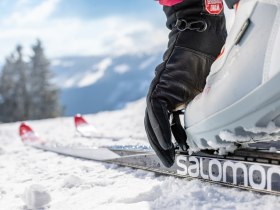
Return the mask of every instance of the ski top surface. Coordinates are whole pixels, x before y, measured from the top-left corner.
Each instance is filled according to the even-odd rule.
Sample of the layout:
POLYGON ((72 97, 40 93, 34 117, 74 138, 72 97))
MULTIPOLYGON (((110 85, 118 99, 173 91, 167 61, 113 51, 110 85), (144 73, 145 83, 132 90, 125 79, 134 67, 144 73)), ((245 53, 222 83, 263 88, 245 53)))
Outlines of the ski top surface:
POLYGON ((79 148, 69 147, 61 145, 48 143, 39 138, 34 132, 31 127, 23 123, 20 127, 20 136, 24 144, 42 150, 54 152, 58 154, 79 158, 116 164, 120 165, 154 172, 165 175, 170 175, 183 178, 197 178, 209 182, 216 183, 232 187, 276 195, 280 195, 280 153, 271 153, 246 149, 237 150, 234 154, 225 156, 217 155, 210 151, 199 152, 189 156, 186 152, 177 152, 175 163, 171 168, 165 168, 152 150, 146 147, 125 146, 98 148, 79 148))
POLYGON ((24 123, 23 122, 20 126, 20 131, 19 129, 20 136, 24 144, 35 148, 53 152, 64 155, 76 157, 85 159, 89 159, 99 161, 103 161, 105 160, 119 158, 120 156, 110 150, 106 148, 91 149, 87 148, 74 148, 70 146, 69 147, 57 144, 51 143, 46 142, 39 137, 35 133, 31 127, 24 123))

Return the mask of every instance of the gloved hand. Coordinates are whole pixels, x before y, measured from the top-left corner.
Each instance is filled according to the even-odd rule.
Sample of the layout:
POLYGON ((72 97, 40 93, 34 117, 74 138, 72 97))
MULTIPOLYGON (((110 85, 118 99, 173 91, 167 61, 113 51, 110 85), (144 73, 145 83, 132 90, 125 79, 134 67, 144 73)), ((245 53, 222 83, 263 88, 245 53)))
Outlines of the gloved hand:
POLYGON ((184 108, 186 104, 192 100, 196 95, 202 91, 205 85, 206 78, 209 73, 211 65, 219 53, 225 41, 226 37, 225 21, 223 11, 218 15, 203 14, 204 10, 202 5, 204 1, 198 0, 188 0, 175 6, 163 8, 167 16, 167 26, 172 30, 169 36, 169 44, 162 63, 156 68, 155 77, 152 82, 147 97, 147 106, 145 116, 145 127, 148 138, 151 145, 162 162, 166 167, 170 167, 174 164, 175 154, 174 146, 171 140, 171 129, 175 134, 175 138, 179 145, 183 150, 187 149, 185 130, 179 126, 179 116, 177 111, 184 108), (173 116, 172 124, 170 124, 170 116, 173 116))

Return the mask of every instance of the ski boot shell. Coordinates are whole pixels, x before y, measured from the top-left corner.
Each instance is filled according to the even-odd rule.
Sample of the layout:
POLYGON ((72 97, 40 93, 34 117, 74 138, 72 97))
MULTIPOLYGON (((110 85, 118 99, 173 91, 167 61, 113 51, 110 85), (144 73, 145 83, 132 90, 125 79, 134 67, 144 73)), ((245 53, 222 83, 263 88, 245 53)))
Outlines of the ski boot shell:
POLYGON ((228 151, 232 149, 233 142, 249 142, 268 135, 275 137, 275 133, 279 132, 280 122, 280 1, 276 0, 241 0, 238 7, 236 14, 235 22, 229 34, 222 53, 213 64, 203 92, 196 97, 187 107, 185 113, 185 122, 190 150, 195 151, 202 149, 211 149, 226 148, 228 151))

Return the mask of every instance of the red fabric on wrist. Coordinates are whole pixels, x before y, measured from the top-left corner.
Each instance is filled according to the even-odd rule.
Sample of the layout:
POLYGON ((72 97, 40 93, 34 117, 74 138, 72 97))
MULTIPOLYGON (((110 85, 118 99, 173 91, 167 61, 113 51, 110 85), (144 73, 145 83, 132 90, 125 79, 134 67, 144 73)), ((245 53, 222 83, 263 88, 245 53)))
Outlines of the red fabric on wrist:
POLYGON ((159 3, 162 5, 168 6, 172 6, 179 3, 183 2, 183 0, 159 0, 159 3))

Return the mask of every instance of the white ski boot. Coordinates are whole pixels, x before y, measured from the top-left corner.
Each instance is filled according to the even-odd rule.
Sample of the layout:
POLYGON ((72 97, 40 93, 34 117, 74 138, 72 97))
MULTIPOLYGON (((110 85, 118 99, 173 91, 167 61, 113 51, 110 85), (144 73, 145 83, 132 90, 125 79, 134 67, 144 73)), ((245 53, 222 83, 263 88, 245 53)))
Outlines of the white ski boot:
POLYGON ((226 148, 226 150, 234 149, 232 142, 250 142, 263 138, 277 138, 277 132, 279 132, 280 122, 280 0, 241 0, 238 6, 236 13, 235 22, 229 34, 221 55, 214 63, 211 68, 204 91, 191 102, 186 109, 185 116, 185 122, 188 139, 188 143, 191 151, 196 151, 202 149, 211 149, 226 148))

